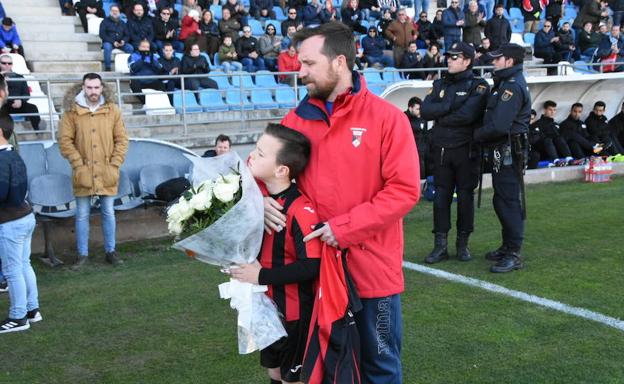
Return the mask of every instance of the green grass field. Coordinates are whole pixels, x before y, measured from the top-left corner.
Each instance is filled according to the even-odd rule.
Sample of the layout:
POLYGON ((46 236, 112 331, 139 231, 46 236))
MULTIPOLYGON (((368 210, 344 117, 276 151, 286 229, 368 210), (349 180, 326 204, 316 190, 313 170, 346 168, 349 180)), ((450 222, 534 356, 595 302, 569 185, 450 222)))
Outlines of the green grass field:
MULTIPOLYGON (((217 285, 226 280, 217 269, 187 258, 182 253, 168 249, 169 241, 153 241, 125 245, 119 248, 127 263, 115 269, 103 263, 103 254, 94 255, 95 261, 83 271, 52 270, 35 261, 39 282, 41 307, 44 321, 33 325, 28 332, 0 335, 0 383, 268 383, 256 354, 244 356, 237 355, 235 314, 227 302, 218 298, 217 285)), ((406 269, 406 291, 402 297, 404 320, 403 366, 405 383, 624 383, 624 332, 604 325, 406 269)), ((476 233, 471 237, 472 262, 447 261, 435 267, 624 319, 624 254, 622 230, 624 211, 624 177, 602 185, 571 183, 528 186, 528 217, 525 249, 526 269, 509 274, 495 275, 487 272, 489 263, 481 256, 500 242, 499 228, 491 204, 491 192, 484 194, 483 207, 477 211, 476 233)), ((432 246, 431 203, 423 200, 406 218, 406 260, 420 263, 432 246)), ((0 296, 0 307, 5 312, 8 305, 6 293, 0 296)))

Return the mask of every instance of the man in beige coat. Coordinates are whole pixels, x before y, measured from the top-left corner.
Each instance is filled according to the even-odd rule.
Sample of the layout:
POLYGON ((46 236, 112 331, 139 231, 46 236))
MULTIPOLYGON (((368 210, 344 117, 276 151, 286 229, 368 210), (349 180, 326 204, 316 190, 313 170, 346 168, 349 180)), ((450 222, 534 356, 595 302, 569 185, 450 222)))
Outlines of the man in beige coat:
POLYGON ((390 23, 385 33, 386 37, 393 43, 393 55, 395 66, 400 67, 400 62, 410 43, 414 39, 415 29, 413 23, 409 20, 405 9, 403 8, 398 11, 396 20, 390 23))
POLYGON ((128 139, 120 110, 114 102, 111 94, 99 75, 95 73, 88 73, 83 78, 82 84, 72 88, 66 93, 64 101, 64 112, 61 122, 59 144, 62 155, 70 162, 73 172, 73 190, 76 197, 77 211, 75 221, 75 228, 78 256, 75 267, 80 268, 88 259, 89 219, 92 198, 98 195, 101 208, 105 255, 108 263, 115 265, 122 263, 115 250, 115 219, 113 205, 119 182, 119 169, 123 162, 128 148, 128 139))

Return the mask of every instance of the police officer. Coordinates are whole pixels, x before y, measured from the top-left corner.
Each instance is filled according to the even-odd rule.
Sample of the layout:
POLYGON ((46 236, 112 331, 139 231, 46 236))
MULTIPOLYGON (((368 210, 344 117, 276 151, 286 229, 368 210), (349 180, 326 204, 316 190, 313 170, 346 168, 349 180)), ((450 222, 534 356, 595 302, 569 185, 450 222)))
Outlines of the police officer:
POLYGON ((520 252, 524 236, 524 195, 523 176, 527 148, 527 134, 531 111, 531 99, 523 72, 524 48, 515 44, 504 44, 497 50, 492 52, 494 69, 494 85, 488 100, 482 127, 478 128, 475 133, 475 140, 483 144, 485 155, 492 159, 492 182, 494 190, 493 204, 497 216, 502 226, 502 245, 496 250, 486 254, 486 259, 497 262, 489 270, 496 273, 510 272, 524 267, 520 252))
POLYGON ((456 244, 458 260, 469 261, 471 257, 468 247, 468 238, 474 227, 474 190, 478 184, 479 168, 479 158, 477 149, 473 144, 473 130, 482 125, 482 119, 490 87, 485 80, 474 76, 472 69, 476 52, 470 44, 459 42, 453 44, 446 54, 447 58, 448 74, 443 78, 434 82, 433 87, 423 102, 421 114, 424 119, 435 121, 432 133, 432 152, 435 186, 433 232, 435 236, 434 249, 425 259, 425 263, 436 263, 448 258, 447 238, 450 227, 451 205, 453 198, 453 192, 457 191, 457 239, 456 244))
POLYGON ((419 154, 420 168, 420 178, 424 180, 429 173, 427 168, 430 162, 428 158, 429 151, 428 122, 421 117, 421 112, 422 100, 418 97, 414 96, 408 100, 408 109, 403 113, 408 117, 416 142, 419 154))

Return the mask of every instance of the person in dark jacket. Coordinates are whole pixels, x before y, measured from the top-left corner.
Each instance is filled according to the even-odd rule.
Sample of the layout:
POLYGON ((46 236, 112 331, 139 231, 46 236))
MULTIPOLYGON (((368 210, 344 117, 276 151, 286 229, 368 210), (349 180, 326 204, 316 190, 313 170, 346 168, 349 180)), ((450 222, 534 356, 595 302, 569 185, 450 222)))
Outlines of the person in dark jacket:
POLYGON ((612 135, 613 135, 618 139, 619 143, 624 144, 624 103, 622 103, 620 112, 611 118, 608 123, 609 128, 612 135))
POLYGON ((225 36, 229 36, 234 43, 239 37, 239 32, 241 28, 241 24, 237 20, 231 16, 230 10, 226 8, 223 8, 222 13, 222 18, 219 22, 219 30, 221 34, 222 40, 225 36))
POLYGON ((110 16, 104 19, 100 25, 99 35, 102 41, 103 54, 104 56, 105 71, 111 71, 112 51, 114 49, 119 49, 127 53, 131 53, 135 50, 132 45, 128 43, 129 35, 126 23, 120 19, 121 12, 119 6, 113 4, 110 8, 110 16))
POLYGON ((596 52, 596 56, 601 59, 606 58, 612 54, 616 55, 615 67, 613 72, 620 72, 624 70, 624 37, 620 31, 620 26, 613 25, 611 28, 611 33, 602 36, 600 43, 596 52))
POLYGON ((365 19, 363 19, 363 15, 361 11, 358 6, 359 3, 358 0, 345 0, 342 7, 341 12, 341 20, 344 24, 348 26, 355 32, 362 34, 366 34, 366 27, 362 26, 361 21, 365 19))
POLYGON ((468 239, 474 228, 474 190, 478 184, 480 158, 477 149, 473 144, 474 129, 481 126, 489 89, 488 82, 474 76, 471 69, 475 56, 475 49, 467 43, 460 42, 453 44, 447 52, 448 73, 444 78, 434 81, 432 89, 423 102, 421 114, 424 119, 434 121, 432 132, 432 156, 434 160, 434 178, 435 190, 433 218, 434 248, 425 259, 425 263, 437 263, 449 258, 447 247, 447 239, 451 224, 451 207, 454 192, 457 192, 457 238, 456 242, 457 258, 461 261, 468 261, 472 259, 468 247, 468 239))
POLYGON ((390 66, 394 66, 394 63, 391 57, 385 56, 383 51, 386 46, 386 42, 382 37, 378 36, 378 32, 376 27, 372 26, 368 30, 368 35, 362 38, 362 46, 366 61, 369 67, 377 66, 380 65, 384 67, 390 66))
MULTIPOLYGON (((13 62, 12 57, 8 54, 2 54, 0 57, 0 73, 7 79, 9 96, 14 97, 30 97, 30 91, 26 81, 16 81, 13 79, 25 79, 22 75, 13 72, 12 69, 13 62)), ((18 114, 22 113, 35 114, 39 113, 37 106, 28 102, 28 98, 9 99, 4 106, 8 112, 18 114)), ((25 118, 29 120, 34 130, 39 130, 39 127, 41 119, 39 115, 27 116, 25 118)))
POLYGON ((105 13, 103 9, 103 0, 81 0, 74 5, 74 6, 78 14, 83 28, 85 33, 88 33, 88 22, 87 15, 90 14, 102 18, 106 17, 105 13))
POLYGON ((275 19, 275 13, 273 9, 273 0, 252 0, 250 3, 250 8, 249 12, 254 18, 259 19, 275 19))
POLYGON ((522 180, 519 176, 524 168, 523 154, 527 145, 525 140, 531 112, 531 98, 523 72, 524 48, 516 44, 506 44, 490 54, 494 59, 494 84, 487 101, 487 108, 483 120, 483 126, 477 129, 474 136, 475 141, 482 144, 489 159, 492 159, 492 185, 494 190, 493 205, 497 216, 501 224, 502 244, 499 248, 486 254, 486 260, 496 261, 489 270, 494 273, 511 272, 524 266, 523 259, 520 253, 524 239, 525 213, 522 202, 524 201, 522 180))
POLYGON ((155 49, 154 40, 154 31, 152 22, 146 14, 143 5, 139 4, 135 4, 133 8, 133 13, 128 19, 129 43, 137 50, 142 40, 149 40, 151 49, 155 49))
POLYGON ((219 33, 219 28, 217 23, 214 19, 212 12, 207 9, 202 12, 202 18, 199 24, 201 34, 198 36, 197 41, 201 48, 212 58, 218 50, 220 42, 219 33))
POLYGON ((322 24, 327 23, 331 21, 340 21, 340 15, 338 10, 333 4, 333 0, 326 0, 320 13, 318 14, 322 24))
POLYGON ((484 31, 485 35, 490 41, 492 50, 498 49, 501 45, 509 42, 511 37, 511 26, 508 20, 504 16, 504 6, 500 3, 496 5, 495 14, 491 19, 487 21, 484 31))
POLYGON ((359 0, 358 7, 361 10, 363 19, 369 21, 369 23, 373 19, 377 19, 381 18, 381 12, 380 14, 381 9, 379 5, 378 0, 359 0))
POLYGON ((438 9, 435 16, 430 29, 430 33, 429 37, 430 41, 429 47, 435 43, 439 47, 443 46, 444 28, 442 20, 443 10, 438 9))
POLYGON ((624 0, 614 0, 610 2, 610 7, 613 11, 613 25, 618 25, 622 27, 624 23, 624 0))
POLYGON ((602 101, 597 101, 594 105, 592 110, 586 119, 587 130, 588 130, 590 137, 593 141, 604 144, 603 154, 612 155, 619 154, 624 154, 624 149, 619 141, 610 128, 608 124, 606 116, 604 114, 606 110, 606 104, 602 101))
POLYGON ((280 27, 282 36, 287 36, 288 27, 292 25, 295 26, 296 30, 303 28, 303 24, 298 18, 298 9, 293 7, 288 9, 287 19, 281 22, 281 26, 280 27))
POLYGON ((593 26, 594 31, 597 31, 599 26, 601 17, 608 16, 608 12, 602 10, 600 4, 601 0, 589 0, 581 9, 579 13, 573 22, 573 26, 577 31, 581 29, 583 25, 587 22, 591 22, 593 26))
POLYGON ((578 32, 578 39, 579 51, 580 55, 585 56, 594 57, 600 43, 602 37, 600 33, 592 30, 592 22, 587 22, 583 25, 583 29, 578 32))
POLYGON ((465 23, 465 17, 463 11, 459 7, 459 0, 451 0, 450 7, 444 10, 442 17, 442 21, 444 28, 444 41, 445 51, 448 51, 453 44, 461 41, 462 30, 465 23))
MULTIPOLYGON (((210 72, 210 70, 208 62, 204 56, 200 55, 200 49, 198 44, 195 43, 189 46, 189 50, 184 56, 181 63, 181 70, 182 74, 195 75, 201 74, 206 75, 210 72)), ((185 89, 192 90, 197 90, 201 88, 219 89, 216 81, 206 76, 201 77, 184 78, 185 89)), ((199 94, 195 95, 199 103, 199 94)))
POLYGON ((427 12, 421 12, 418 20, 416 23, 418 30, 421 39, 425 41, 425 47, 429 47, 431 43, 431 33, 432 23, 428 19, 427 12))
POLYGON ((483 13, 480 13, 476 0, 471 0, 468 7, 468 10, 465 14, 465 23, 463 29, 462 41, 472 45, 475 48, 479 46, 481 39, 482 32, 486 24, 483 13))
POLYGON ((183 51, 184 47, 183 43, 177 39, 177 30, 178 26, 171 18, 171 12, 170 8, 162 8, 160 11, 159 17, 154 18, 153 22, 154 40, 156 49, 162 54, 162 49, 165 43, 170 43, 176 51, 181 52, 183 51))
MULTIPOLYGON (((409 45, 407 50, 403 56, 401 61, 400 68, 405 69, 418 69, 423 67, 423 59, 418 51, 416 42, 412 41, 409 45)), ((406 78, 413 79, 424 80, 427 74, 423 71, 418 71, 416 72, 411 72, 405 73, 406 78)))
POLYGON ((429 166, 430 168, 429 153, 429 135, 428 122, 421 117, 421 112, 422 100, 417 97, 411 97, 408 102, 408 109, 403 113, 408 117, 416 142, 419 155, 420 167, 420 176, 421 180, 426 178, 430 173, 429 166))
POLYGON ((550 0, 547 5, 545 9, 546 15, 546 19, 552 22, 554 33, 558 33, 559 29, 558 24, 559 26, 559 21, 563 15, 563 0, 550 0))
MULTIPOLYGON (((159 55, 155 53, 151 50, 151 46, 149 40, 143 40, 140 43, 135 52, 129 57, 128 62, 131 76, 158 76, 164 74, 163 68, 159 61, 159 55)), ((142 89, 152 89, 161 91, 165 89, 160 79, 134 79, 130 81, 130 88, 144 105, 145 103, 145 98, 142 93, 142 89)))
POLYGON ((318 0, 311 0, 309 4, 304 7, 302 17, 303 23, 305 27, 316 27, 321 24, 320 13, 322 11, 323 7, 318 0))
POLYGON ((266 68, 264 60, 258 51, 258 42, 256 38, 251 35, 251 29, 248 25, 243 28, 243 36, 236 41, 236 51, 239 59, 246 71, 252 73, 261 70, 265 70, 266 68))
POLYGON ((574 103, 571 108, 569 116, 565 120, 560 123, 560 131, 561 135, 565 140, 574 158, 578 159, 595 154, 599 154, 602 150, 602 146, 598 143, 591 141, 586 124, 580 119, 583 112, 583 104, 579 103, 574 103))
POLYGON ((542 2, 539 0, 527 0, 522 2, 521 9, 522 14, 524 19, 524 33, 538 33, 539 24, 541 19, 541 14, 543 11, 542 6, 542 2))
MULTIPOLYGON (((38 292, 35 273, 30 263, 31 249, 30 245, 35 226, 35 218, 32 208, 25 199, 28 192, 28 181, 26 165, 20 156, 8 142, 13 132, 13 122, 9 114, 1 114, 0 119, 0 263, 10 290, 8 317, 0 323, 0 333, 5 333, 23 331, 30 328, 30 324, 42 320, 39 308, 38 292)), ((0 76, 0 96, 4 99, 8 96, 6 84, 4 78, 0 76)))
MULTIPOLYGON (((561 61, 561 54, 557 51, 556 47, 559 43, 559 39, 552 30, 552 23, 548 20, 544 22, 543 29, 538 32, 535 36, 534 49, 534 56, 543 59, 545 64, 555 64, 561 61)), ((557 75, 557 67, 548 67, 547 70, 548 75, 557 75)))
POLYGON ((574 62, 573 58, 576 50, 575 42, 569 22, 564 22, 561 27, 557 33, 557 37, 559 38, 558 42, 555 46, 558 52, 561 56, 563 61, 574 62))
POLYGON ((567 165, 572 159, 571 152, 566 142, 565 138, 561 136, 559 125, 554 120, 557 104, 551 100, 546 100, 543 105, 544 110, 542 116, 532 125, 531 129, 535 132, 539 131, 540 135, 540 140, 534 143, 535 148, 540 152, 540 158, 554 162, 557 165, 567 165))
MULTIPOLYGON (((174 76, 180 74, 181 60, 177 58, 174 54, 174 49, 171 43, 165 43, 162 49, 163 52, 163 56, 159 58, 159 62, 162 67, 163 74, 168 74, 174 76)), ((172 92, 177 89, 181 88, 181 84, 180 80, 175 78, 161 80, 166 91, 168 92, 172 92)), ((168 96, 173 105, 173 94, 169 93, 168 96)))
POLYGON ((231 18, 236 20, 242 26, 247 25, 248 14, 243 5, 239 0, 227 0, 225 4, 222 7, 223 10, 227 8, 230 12, 231 18))

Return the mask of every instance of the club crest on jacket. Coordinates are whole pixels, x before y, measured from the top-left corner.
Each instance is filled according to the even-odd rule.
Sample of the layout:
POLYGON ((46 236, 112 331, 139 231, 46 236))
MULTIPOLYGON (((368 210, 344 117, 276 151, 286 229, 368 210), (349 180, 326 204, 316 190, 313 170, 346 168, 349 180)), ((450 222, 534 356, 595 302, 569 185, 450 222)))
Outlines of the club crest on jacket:
POLYGON ((352 129, 351 127, 352 135, 352 144, 355 148, 359 147, 362 142, 364 132, 366 132, 366 129, 364 128, 353 127, 352 129))

